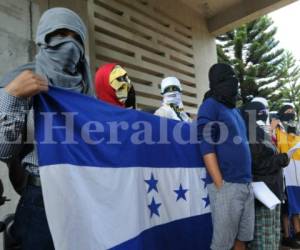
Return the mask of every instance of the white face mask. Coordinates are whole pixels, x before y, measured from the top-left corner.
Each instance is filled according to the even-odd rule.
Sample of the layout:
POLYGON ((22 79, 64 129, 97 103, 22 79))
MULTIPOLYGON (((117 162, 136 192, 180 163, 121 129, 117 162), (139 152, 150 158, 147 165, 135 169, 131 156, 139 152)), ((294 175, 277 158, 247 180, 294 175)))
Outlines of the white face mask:
POLYGON ((173 104, 179 107, 182 107, 183 106, 182 101, 181 93, 178 91, 174 91, 172 92, 168 92, 164 94, 163 95, 163 103, 169 105, 169 104, 173 104))

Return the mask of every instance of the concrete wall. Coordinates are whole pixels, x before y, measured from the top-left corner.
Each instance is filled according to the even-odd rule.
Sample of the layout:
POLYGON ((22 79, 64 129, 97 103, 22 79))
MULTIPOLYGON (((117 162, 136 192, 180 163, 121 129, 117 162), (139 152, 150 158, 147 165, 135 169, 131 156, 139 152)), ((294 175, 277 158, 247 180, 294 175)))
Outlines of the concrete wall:
POLYGON ((118 0, 114 1, 100 0, 89 1, 90 30, 90 40, 93 51, 91 54, 92 70, 108 62, 115 62, 124 65, 134 85, 137 95, 137 104, 139 108, 156 108, 161 104, 160 85, 162 78, 169 76, 175 76, 181 81, 183 88, 183 101, 186 107, 195 113, 204 93, 208 86, 207 72, 209 67, 217 60, 214 37, 207 30, 205 20, 201 18, 197 12, 178 1, 166 0, 118 0))
MULTIPOLYGON (((211 65, 217 62, 215 38, 212 34, 209 33, 206 23, 206 20, 202 17, 195 10, 188 7, 179 3, 175 4, 173 0, 169 0, 165 1, 156 0, 156 4, 159 9, 167 11, 169 15, 175 19, 179 19, 183 23, 187 24, 192 28, 193 46, 194 61, 195 67, 195 76, 196 84, 195 91, 197 95, 196 100, 197 107, 202 101, 203 97, 205 93, 208 89, 208 72, 211 65)), ((192 107, 189 109, 192 110, 192 107)))
POLYGON ((12 1, 0 1, 0 75, 1 77, 4 73, 13 68, 28 61, 30 56, 31 25, 30 24, 30 14, 29 10, 30 6, 28 1, 10 0, 12 1))
MULTIPOLYGON (((91 63, 93 73, 100 62, 96 62, 95 56, 97 52, 96 47, 101 53, 104 49, 101 45, 97 47, 95 41, 94 20, 94 1, 90 0, 66 0, 62 1, 56 0, 0 0, 0 78, 6 72, 22 64, 34 59, 35 49, 34 41, 35 37, 36 27, 41 13, 48 8, 52 7, 61 6, 70 8, 77 12, 83 19, 89 28, 90 41, 86 42, 87 52, 91 51, 91 63)), ((147 94, 147 92, 156 95, 153 103, 151 97, 145 100, 145 96, 138 98, 139 103, 151 104, 155 106, 159 106, 159 85, 161 78, 170 75, 176 75, 177 72, 179 78, 183 78, 188 82, 192 82, 196 87, 186 86, 187 95, 185 98, 187 103, 193 103, 196 110, 196 104, 200 102, 203 94, 207 87, 207 71, 209 66, 216 61, 215 45, 213 36, 208 33, 205 20, 200 18, 199 14, 181 3, 175 3, 170 0, 158 1, 150 0, 148 6, 143 7, 146 12, 152 8, 153 15, 172 24, 168 32, 175 32, 174 29, 180 28, 180 25, 176 27, 176 20, 180 20, 180 23, 192 28, 191 31, 192 34, 191 41, 192 48, 186 50, 192 52, 193 56, 191 60, 193 65, 192 73, 196 76, 191 78, 184 76, 182 77, 176 70, 172 70, 162 67, 160 72, 162 77, 152 80, 150 75, 148 80, 154 85, 153 89, 137 85, 140 93, 147 94), (162 10, 162 14, 158 14, 155 10, 162 10), (167 10, 167 16, 163 13, 167 10)), ((158 44, 157 39, 166 39, 158 33, 152 32, 154 34, 149 44, 165 53, 164 64, 172 64, 170 57, 175 56, 180 57, 179 53, 172 51, 158 44)), ((141 1, 134 0, 130 1, 122 0, 117 3, 127 2, 132 3, 136 6, 141 5, 141 1)), ((117 20, 125 23, 130 14, 135 15, 135 11, 131 11, 123 20, 117 20)), ((100 0, 100 2, 111 5, 115 1, 100 0)), ((134 50, 139 56, 143 56, 143 52, 134 50)), ((117 39, 113 38, 117 47, 118 45, 117 39)), ((130 50, 130 42, 125 50, 130 50)), ((130 72, 136 79, 135 72, 130 72)), ((143 30, 146 28, 141 26, 138 28, 143 30)), ((138 25, 128 22, 128 25, 138 25)), ((121 60, 127 62, 125 57, 121 60)), ((176 36, 181 36, 177 32, 176 36)), ((133 59, 137 61, 138 57, 133 59)), ((132 31, 133 36, 135 31, 132 31)), ((182 65, 183 68, 187 66, 182 65)))

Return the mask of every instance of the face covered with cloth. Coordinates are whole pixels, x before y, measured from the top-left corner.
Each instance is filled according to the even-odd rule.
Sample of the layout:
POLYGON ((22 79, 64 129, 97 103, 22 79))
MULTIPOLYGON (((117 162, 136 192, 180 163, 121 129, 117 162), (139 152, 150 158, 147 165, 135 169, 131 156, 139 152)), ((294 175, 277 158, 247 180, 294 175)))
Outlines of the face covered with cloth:
POLYGON ((280 109, 278 113, 278 116, 287 133, 297 134, 297 127, 296 114, 295 109, 293 104, 288 104, 290 103, 283 105, 280 109))
POLYGON ((93 87, 91 79, 89 66, 85 57, 84 44, 86 37, 86 28, 80 17, 74 12, 68 9, 62 8, 52 8, 43 14, 38 25, 36 39, 36 44, 38 45, 39 51, 36 57, 36 73, 46 78, 49 85, 58 87, 77 92, 90 95, 94 95, 93 87))
POLYGON ((205 95, 204 100, 210 97, 214 98, 217 101, 223 104, 228 108, 232 109, 236 107, 236 103, 238 99, 238 94, 239 82, 234 71, 231 66, 223 63, 217 63, 210 68, 209 73, 209 85, 210 89, 205 95))

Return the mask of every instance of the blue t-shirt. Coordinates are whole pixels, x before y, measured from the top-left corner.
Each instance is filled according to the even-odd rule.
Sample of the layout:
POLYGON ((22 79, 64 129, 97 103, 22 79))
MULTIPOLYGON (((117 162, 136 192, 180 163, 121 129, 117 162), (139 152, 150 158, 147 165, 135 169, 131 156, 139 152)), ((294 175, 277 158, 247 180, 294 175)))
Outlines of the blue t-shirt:
POLYGON ((251 173, 251 155, 246 133, 246 127, 243 119, 237 109, 231 109, 211 98, 207 98, 203 103, 199 109, 198 116, 198 137, 200 141, 200 149, 202 156, 211 153, 216 153, 220 169, 224 180, 228 182, 239 183, 250 183, 252 178, 251 173))

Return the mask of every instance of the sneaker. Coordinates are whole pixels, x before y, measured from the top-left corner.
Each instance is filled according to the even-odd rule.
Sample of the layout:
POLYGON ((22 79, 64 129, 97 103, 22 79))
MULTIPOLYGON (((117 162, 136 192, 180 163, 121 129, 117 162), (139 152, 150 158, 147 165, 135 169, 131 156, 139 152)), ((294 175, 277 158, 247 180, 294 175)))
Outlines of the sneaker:
POLYGON ((288 237, 290 238, 282 238, 282 243, 281 241, 282 246, 287 247, 294 249, 300 249, 300 243, 298 243, 295 239, 288 237))

